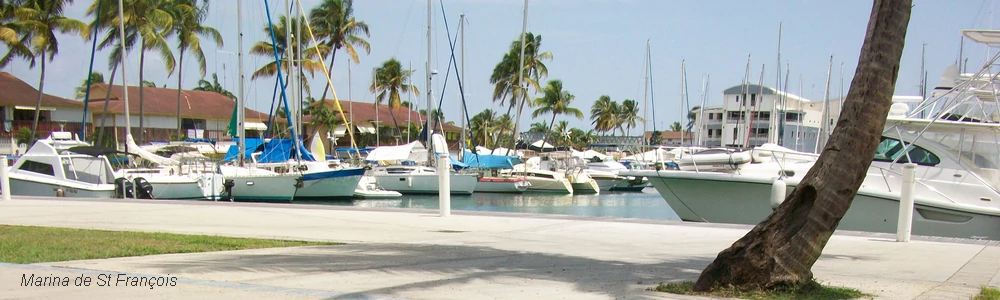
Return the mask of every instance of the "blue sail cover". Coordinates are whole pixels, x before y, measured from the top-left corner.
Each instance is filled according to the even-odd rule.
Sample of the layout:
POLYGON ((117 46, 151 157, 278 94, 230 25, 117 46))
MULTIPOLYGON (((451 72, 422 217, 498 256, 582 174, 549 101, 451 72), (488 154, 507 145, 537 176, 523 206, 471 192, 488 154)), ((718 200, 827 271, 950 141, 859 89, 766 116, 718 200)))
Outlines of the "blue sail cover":
MULTIPOLYGON (((257 163, 268 163, 285 162, 291 159, 295 159, 296 153, 292 147, 292 139, 272 139, 264 145, 263 152, 257 159, 257 163)), ((299 148, 302 155, 301 159, 307 161, 315 161, 315 159, 311 153, 307 151, 303 144, 300 141, 299 148)))
MULTIPOLYGON (((272 139, 264 145, 263 139, 257 138, 246 138, 246 146, 244 157, 249 159, 254 152, 263 152, 258 158, 256 162, 265 163, 284 162, 295 158, 296 153, 292 149, 292 139, 272 139)), ((234 145, 230 147, 223 159, 224 162, 229 162, 235 160, 238 152, 238 147, 234 145)), ((316 161, 311 153, 307 151, 303 144, 300 141, 299 146, 302 153, 302 159, 308 161, 316 161)), ((238 139, 236 142, 239 143, 238 139)))
MULTIPOLYGON (((259 138, 246 138, 246 146, 244 154, 244 159, 249 159, 251 156, 251 154, 258 150, 259 146, 263 145, 263 139, 259 138)), ((228 150, 223 159, 224 162, 229 162, 233 161, 237 158, 239 145, 237 144, 241 142, 239 138, 234 138, 234 141, 237 145, 230 146, 228 150)))
POLYGON ((522 160, 516 156, 506 156, 487 154, 479 154, 479 155, 466 151, 463 156, 463 162, 470 167, 475 167, 489 169, 512 169, 515 164, 522 163, 522 160))

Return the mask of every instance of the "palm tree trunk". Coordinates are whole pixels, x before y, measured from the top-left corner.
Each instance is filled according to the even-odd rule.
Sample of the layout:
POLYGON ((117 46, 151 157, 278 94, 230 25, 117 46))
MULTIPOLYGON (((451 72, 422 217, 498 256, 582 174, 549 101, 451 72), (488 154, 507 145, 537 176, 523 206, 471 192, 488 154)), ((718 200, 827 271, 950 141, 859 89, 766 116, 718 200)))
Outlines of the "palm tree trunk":
POLYGON ((871 158, 879 143, 895 86, 913 0, 875 0, 859 58, 858 66, 836 127, 821 155, 796 188, 773 213, 727 249, 720 252, 716 259, 706 267, 693 287, 694 291, 707 291, 719 286, 732 285, 741 288, 773 288, 784 284, 801 285, 813 279, 811 268, 821 255, 824 247, 849 209, 871 163, 871 158))
MULTIPOLYGON (((117 70, 118 70, 119 64, 115 63, 108 82, 106 91, 106 95, 104 99, 104 103, 102 112, 101 117, 101 124, 100 126, 101 130, 98 135, 97 146, 103 146, 104 137, 106 129, 105 128, 105 123, 108 113, 109 101, 111 93, 111 87, 113 84, 117 70)), ((113 124, 113 129, 116 124, 113 124)))
POLYGON ((177 96, 177 108, 176 112, 177 130, 177 134, 176 132, 177 139, 181 139, 182 135, 182 123, 181 114, 182 80, 182 74, 183 60, 185 49, 182 47, 179 52, 178 71, 177 96))
POLYGON ((145 142, 145 138, 144 115, 144 101, 143 92, 144 64, 144 59, 145 49, 140 49, 139 76, 139 83, 138 87, 139 95, 139 133, 138 140, 140 144, 145 142))
MULTIPOLYGON (((547 143, 547 139, 552 129, 556 115, 554 112, 553 115, 549 125, 548 128, 543 136, 542 142, 543 141, 542 145, 540 147, 540 151, 541 153, 544 149, 545 143, 547 143)), ((526 141, 529 147, 530 145, 531 144, 526 141)))
POLYGON ((46 67, 45 60, 46 62, 45 55, 44 51, 41 56, 40 75, 38 93, 36 100, 35 112, 34 117, 31 133, 31 138, 30 143, 34 143, 36 136, 37 132, 37 128, 40 116, 40 107, 43 94, 45 71, 46 67))
MULTIPOLYGON (((333 67, 335 63, 335 59, 337 50, 338 49, 334 48, 331 54, 331 59, 329 65, 328 71, 330 72, 329 75, 332 78, 333 67)), ((330 89, 330 82, 327 82, 324 89, 322 96, 319 100, 321 101, 326 99, 327 94, 330 89)), ((349 100, 353 101, 353 98, 349 100)))
MULTIPOLYGON (((491 149, 496 149, 497 144, 499 143, 502 138, 502 132, 503 131, 499 132, 497 138, 493 141, 493 145, 491 149)), ((515 104, 512 103, 508 108, 506 115, 508 116, 515 105, 515 104)))

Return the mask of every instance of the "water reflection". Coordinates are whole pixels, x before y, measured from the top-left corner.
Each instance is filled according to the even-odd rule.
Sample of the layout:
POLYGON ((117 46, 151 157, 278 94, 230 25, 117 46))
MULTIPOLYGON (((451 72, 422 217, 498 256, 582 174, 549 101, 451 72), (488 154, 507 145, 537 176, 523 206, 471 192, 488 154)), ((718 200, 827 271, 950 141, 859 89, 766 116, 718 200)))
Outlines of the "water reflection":
MULTIPOLYGON (((517 195, 503 194, 477 193, 470 196, 452 195, 452 210, 511 212, 626 218, 661 220, 680 220, 654 189, 648 188, 641 192, 603 192, 599 195, 559 195, 535 193, 529 193, 517 195)), ((436 195, 409 196, 405 194, 402 198, 392 199, 374 199, 316 202, 309 202, 313 204, 384 208, 405 208, 438 209, 438 199, 436 195)))

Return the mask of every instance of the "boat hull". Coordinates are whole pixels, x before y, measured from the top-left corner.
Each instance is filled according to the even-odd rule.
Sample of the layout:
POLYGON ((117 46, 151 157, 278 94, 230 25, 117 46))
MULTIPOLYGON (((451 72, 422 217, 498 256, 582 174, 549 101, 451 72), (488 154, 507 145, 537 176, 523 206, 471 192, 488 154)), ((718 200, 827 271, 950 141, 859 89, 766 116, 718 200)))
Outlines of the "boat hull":
POLYGON ((574 189, 568 180, 561 180, 528 176, 527 178, 531 186, 527 190, 527 192, 546 193, 569 194, 574 194, 574 189))
POLYGON ((251 201, 274 202, 289 202, 293 201, 298 185, 300 185, 300 176, 296 174, 282 174, 280 175, 241 175, 226 177, 230 180, 233 180, 232 197, 233 201, 251 201))
POLYGON ((644 177, 637 177, 641 179, 635 180, 637 179, 622 178, 617 180, 614 187, 611 188, 611 191, 616 191, 637 192, 641 191, 650 185, 649 181, 644 177))
POLYGON ((164 176, 144 174, 144 176, 130 176, 131 181, 135 178, 144 178, 153 188, 153 199, 178 200, 217 200, 222 198, 224 187, 224 179, 222 175, 218 174, 191 175, 196 177, 180 176, 164 176))
POLYGON ((595 194, 599 193, 601 189, 596 180, 590 179, 590 180, 574 182, 571 185, 573 189, 573 194, 595 194))
MULTIPOLYGON (((659 176, 649 176, 650 182, 682 220, 689 221, 756 225, 770 215, 776 207, 770 204, 770 195, 773 179, 759 178, 742 178, 728 174, 681 172, 664 172, 659 176)), ((912 231, 913 235, 923 235, 962 238, 983 238, 1000 241, 1000 213, 997 209, 957 203, 952 203, 916 198, 913 216, 912 231)), ((862 189, 854 199, 850 208, 839 224, 838 229, 845 230, 890 233, 896 233, 899 205, 899 195, 862 189)), ((797 182, 789 181, 786 194, 791 194, 797 182)))
MULTIPOLYGON (((439 194, 439 185, 438 174, 429 174, 381 174, 373 175, 379 186, 386 190, 395 191, 405 194, 439 194)), ((460 174, 452 173, 450 176, 450 190, 451 194, 464 195, 469 195, 473 193, 478 182, 476 174, 460 174)))
POLYGON ((25 178, 16 178, 10 175, 10 181, 11 195, 22 196, 44 196, 53 197, 57 196, 57 190, 62 189, 64 197, 85 198, 114 198, 115 194, 114 185, 110 184, 100 184, 93 187, 69 186, 38 181, 25 178))
POLYGON ((474 192, 503 193, 522 193, 526 191, 530 184, 526 181, 519 178, 507 178, 487 177, 483 177, 479 179, 474 192))
POLYGON ((364 173, 364 169, 360 168, 347 168, 341 169, 329 170, 303 174, 303 186, 296 191, 295 196, 296 200, 324 199, 345 198, 349 198, 353 196, 358 185, 364 173))
POLYGON ((596 178, 594 179, 598 185, 600 189, 600 191, 610 191, 618 184, 618 180, 613 178, 596 178))

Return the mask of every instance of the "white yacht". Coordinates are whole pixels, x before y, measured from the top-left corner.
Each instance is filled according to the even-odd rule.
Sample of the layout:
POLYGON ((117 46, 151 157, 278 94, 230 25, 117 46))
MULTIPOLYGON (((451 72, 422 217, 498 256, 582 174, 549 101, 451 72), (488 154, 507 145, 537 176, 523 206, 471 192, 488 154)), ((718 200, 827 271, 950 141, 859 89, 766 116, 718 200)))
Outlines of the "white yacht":
MULTIPOLYGON (((902 163, 911 162, 916 164, 916 182, 914 190, 913 234, 922 235, 1000 240, 1000 165, 1000 118, 993 78, 986 67, 975 74, 957 74, 957 68, 952 67, 938 86, 932 96, 912 110, 904 103, 893 104, 882 138, 866 176, 848 212, 840 222, 837 229, 895 233, 897 224, 902 163), (919 119, 921 112, 929 117, 919 119)), ((787 155, 771 150, 761 150, 771 152, 768 162, 756 163, 750 162, 735 170, 707 172, 695 171, 627 171, 622 174, 649 177, 653 185, 676 213, 685 221, 757 224, 765 218, 780 204, 769 202, 772 186, 778 179, 787 184, 789 195, 816 160, 801 153, 787 155)), ((975 36, 975 32, 966 31, 966 36, 975 36)), ((983 35, 982 40, 994 39, 983 35)), ((999 39, 988 43, 1000 44, 999 39)), ((994 35, 1000 31, 989 31, 994 35)))
POLYGON ((77 139, 72 132, 54 132, 48 137, 37 141, 14 163, 9 172, 11 194, 27 196, 55 196, 101 198, 116 198, 116 189, 114 172, 106 156, 118 152, 112 149, 91 146, 77 139))
POLYGON ((646 187, 649 181, 644 177, 638 176, 623 176, 619 173, 630 169, 619 162, 611 160, 603 160, 605 161, 591 162, 587 163, 587 171, 598 183, 604 191, 640 191, 646 187), (605 188, 608 184, 610 187, 606 190, 605 188))
MULTIPOLYGON (((563 172, 559 172, 544 170, 534 167, 526 167, 524 163, 514 165, 514 169, 501 170, 499 174, 506 177, 521 177, 527 179, 530 185, 526 192, 537 192, 566 194, 574 194, 574 189, 570 182, 563 172)), ((533 157, 527 163, 529 164, 538 157, 533 157)))
MULTIPOLYGON (((372 168, 372 175, 380 186, 385 189, 399 192, 403 194, 439 194, 439 179, 436 167, 415 165, 416 163, 427 162, 427 150, 418 140, 405 145, 377 147, 366 156, 366 160, 385 163, 385 165, 376 166, 372 168), (412 164, 402 164, 408 162, 412 164)), ((478 174, 472 173, 460 173, 450 170, 450 194, 468 195, 474 193, 478 180, 478 174)), ((444 149, 444 138, 438 134, 433 134, 433 138, 437 149, 444 149)))
POLYGON ((145 148, 137 146, 131 135, 126 135, 126 142, 127 148, 133 151, 138 156, 157 166, 146 168, 124 168, 116 171, 116 177, 126 178, 131 182, 141 179, 149 183, 153 187, 152 199, 197 200, 203 199, 214 200, 221 199, 224 188, 224 177, 218 171, 214 164, 199 154, 194 155, 174 154, 170 159, 150 152, 145 148))

